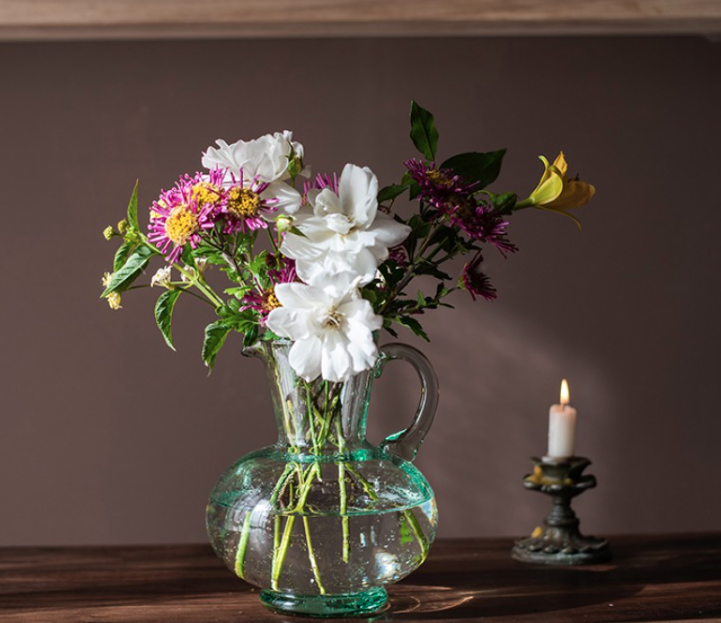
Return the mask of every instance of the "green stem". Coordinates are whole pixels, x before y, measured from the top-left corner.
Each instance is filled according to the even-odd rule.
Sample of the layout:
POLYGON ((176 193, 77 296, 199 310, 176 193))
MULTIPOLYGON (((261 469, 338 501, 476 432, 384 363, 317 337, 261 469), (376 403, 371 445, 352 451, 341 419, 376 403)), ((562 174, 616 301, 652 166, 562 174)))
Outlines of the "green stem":
POLYGON ((410 264, 406 271, 406 273, 400 280, 386 300, 386 302, 383 306, 377 313, 382 316, 392 302, 402 293, 404 288, 408 285, 415 275, 415 270, 420 260, 423 259, 423 254, 429 245, 431 240, 438 230, 443 226, 443 222, 438 222, 431 230, 423 242, 418 250, 410 260, 410 264))
MULTIPOLYGON (((295 507, 287 511, 288 514, 279 545, 274 546, 274 552, 271 576, 271 586, 273 590, 278 590, 278 583, 284 564, 290 544, 290 540, 296 517, 303 512, 313 482, 316 476, 320 476, 318 463, 314 463, 303 473, 298 464, 293 467, 298 475, 299 484, 299 491, 298 500, 295 507)), ((312 552, 312 545, 308 543, 308 549, 312 552)), ((319 581, 319 590, 322 585, 319 581)))
POLYGON ((314 454, 319 454, 320 450, 316 434, 315 423, 315 415, 310 388, 307 388, 306 394, 306 408, 309 430, 312 442, 314 454))
POLYGON ((267 231, 271 244, 275 252, 276 258, 280 252, 279 251, 279 247, 276 241, 270 228, 269 228, 265 231, 267 231))
POLYGON ((272 571, 271 586, 273 590, 278 590, 278 583, 282 570, 289 546, 291 533, 296 519, 296 515, 289 515, 286 519, 286 523, 283 532, 283 534, 272 571))
POLYGON ((287 463, 284 472, 278 480, 271 494, 270 503, 271 507, 275 507, 287 481, 294 471, 295 469, 295 465, 291 463, 287 463))
POLYGON ((309 524, 308 517, 304 515, 303 520, 309 561, 321 596, 325 594, 325 589, 322 582, 314 551, 312 544, 309 524))
MULTIPOLYGON (((348 506, 346 483, 346 476, 345 472, 346 468, 345 462, 341 460, 337 462, 338 470, 339 491, 340 499, 340 511, 342 526, 342 559, 346 564, 349 560, 349 519, 347 515, 347 504, 348 506)), ((336 418, 336 432, 338 444, 338 449, 341 455, 345 452, 345 442, 340 421, 336 418)))
MULTIPOLYGON (((209 286, 202 281, 202 277, 199 275, 194 275, 185 270, 180 264, 174 262, 173 266, 188 279, 188 283, 198 288, 209 300, 215 308, 223 306, 224 302, 209 286)), ((157 247, 148 241, 145 235, 141 233, 141 238, 142 244, 158 255, 163 255, 157 247)))
POLYGON ((240 536, 238 549, 236 555, 235 568, 235 572, 241 579, 245 579, 244 570, 243 569, 250 532, 250 524, 251 512, 247 511, 245 515, 244 521, 240 536))
POLYGON ((403 513, 421 549, 421 563, 424 562, 428 554, 429 548, 428 542, 415 515, 409 510, 405 510, 403 513))
POLYGON ((345 465, 345 469, 348 473, 363 489, 368 496, 374 501, 379 500, 378 495, 368 480, 364 478, 361 474, 349 465, 345 465))

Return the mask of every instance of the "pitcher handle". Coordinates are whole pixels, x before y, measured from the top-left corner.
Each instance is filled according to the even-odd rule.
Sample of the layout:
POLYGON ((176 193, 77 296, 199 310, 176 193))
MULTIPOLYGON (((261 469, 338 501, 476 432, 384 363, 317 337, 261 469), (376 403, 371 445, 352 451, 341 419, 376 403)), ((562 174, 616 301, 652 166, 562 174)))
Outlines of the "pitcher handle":
POLYGON ((374 373, 376 378, 380 377, 387 361, 395 359, 401 359, 410 363, 418 374, 421 384, 421 398, 413 421, 409 427, 387 437, 380 445, 383 451, 409 461, 413 461, 430 428, 434 418, 438 403, 439 395, 439 389, 437 376, 429 360, 419 351, 413 347, 399 343, 391 343, 379 348, 380 355, 374 373))

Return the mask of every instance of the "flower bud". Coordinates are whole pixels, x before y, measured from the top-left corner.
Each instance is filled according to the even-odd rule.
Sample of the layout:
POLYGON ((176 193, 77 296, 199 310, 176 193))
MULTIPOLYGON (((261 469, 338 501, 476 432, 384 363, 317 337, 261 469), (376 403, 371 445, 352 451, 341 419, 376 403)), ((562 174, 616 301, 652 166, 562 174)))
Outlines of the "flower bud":
POLYGON ((121 296, 118 292, 113 292, 108 295, 107 300, 109 305, 112 310, 117 310, 122 308, 121 303, 121 296))
POLYGON ((276 227, 278 231, 282 233, 288 231, 292 229, 294 220, 292 216, 283 214, 276 218, 276 227))
POLYGON ((127 220, 123 219, 117 224, 117 228, 120 234, 123 235, 127 232, 129 225, 127 220))
POLYGON ((105 239, 109 241, 113 237, 114 233, 113 227, 109 225, 103 230, 102 234, 105 239))

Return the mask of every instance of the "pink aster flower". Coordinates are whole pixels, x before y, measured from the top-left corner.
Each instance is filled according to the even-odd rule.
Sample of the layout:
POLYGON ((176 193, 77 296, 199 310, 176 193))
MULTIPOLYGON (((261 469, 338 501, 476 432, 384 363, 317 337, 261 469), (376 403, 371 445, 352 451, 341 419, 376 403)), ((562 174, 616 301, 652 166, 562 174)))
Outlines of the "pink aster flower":
MULTIPOLYGON (((281 305, 275 293, 275 288, 278 284, 285 283, 292 283, 297 281, 295 262, 289 258, 284 258, 284 266, 280 269, 270 269, 267 273, 271 283, 270 287, 263 291, 252 291, 245 295, 242 301, 241 311, 248 309, 253 309, 259 313, 261 324, 265 324, 265 321, 269 313, 281 305)), ((269 261, 274 261, 276 256, 269 256, 269 261)))
POLYGON ((514 252, 518 249, 506 238, 508 222, 498 215, 492 204, 476 198, 474 194, 477 184, 467 182, 460 176, 455 174, 449 169, 436 169, 435 165, 412 159, 405 163, 411 177, 420 187, 419 196, 436 210, 435 218, 439 218, 445 215, 451 225, 460 229, 471 239, 492 244, 503 253, 514 252))
POLYGON ((210 204, 218 211, 221 209, 225 202, 227 193, 224 187, 224 183, 227 173, 225 169, 216 168, 206 175, 198 172, 193 177, 185 176, 185 180, 191 187, 192 196, 196 199, 199 207, 203 208, 210 204))
POLYGON ((494 207, 488 202, 476 200, 473 196, 460 199, 455 203, 450 203, 444 207, 443 211, 448 217, 450 224, 458 228, 466 234, 469 238, 494 245, 503 254, 517 251, 517 247, 506 238, 508 222, 498 215, 494 207))
POLYGON ((453 203, 459 198, 465 198, 473 195, 476 184, 467 182, 460 176, 455 174, 449 169, 436 168, 434 163, 429 164, 415 159, 410 159, 404 163, 411 177, 418 185, 420 189, 419 195, 421 199, 440 210, 449 203, 453 203))
POLYGON ((398 245, 389 249, 389 253, 388 260, 395 262, 399 267, 404 268, 409 265, 409 261, 407 252, 402 245, 398 245))
POLYGON ((186 244, 190 244, 192 248, 196 248, 202 232, 213 227, 215 211, 215 205, 211 202, 201 202, 198 193, 193 190, 194 186, 193 179, 186 177, 177 182, 175 186, 169 190, 162 192, 159 199, 153 202, 151 209, 151 216, 148 239, 165 255, 168 262, 172 264, 176 262, 186 244))
POLYGON ((226 222, 224 233, 250 232, 259 229, 267 229, 268 225, 265 218, 270 218, 278 209, 279 198, 264 192, 271 186, 268 182, 262 182, 258 175, 249 180, 244 179, 242 169, 240 175, 240 181, 230 172, 232 183, 225 188, 225 198, 222 209, 226 222))
POLYGON ((493 300, 497 298, 497 291, 492 285, 488 276, 483 273, 479 270, 481 264, 483 260, 481 253, 477 253, 475 257, 468 263, 464 267, 459 281, 461 286, 468 291, 475 302, 478 295, 487 300, 493 300))

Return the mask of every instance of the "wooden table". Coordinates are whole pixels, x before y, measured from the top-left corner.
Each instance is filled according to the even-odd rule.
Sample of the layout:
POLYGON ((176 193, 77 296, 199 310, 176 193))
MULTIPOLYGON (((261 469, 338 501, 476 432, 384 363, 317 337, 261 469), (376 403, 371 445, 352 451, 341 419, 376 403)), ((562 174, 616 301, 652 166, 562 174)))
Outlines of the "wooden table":
MULTIPOLYGON (((511 539, 477 539, 447 540, 436 543, 423 567, 404 581, 390 588, 391 605, 378 620, 421 621, 586 622, 636 621, 653 622, 700 619, 721 621, 721 534, 703 535, 611 538, 615 558, 611 564, 580 568, 541 567, 510 560, 511 539)), ((304 621, 271 613, 258 604, 257 590, 232 576, 205 545, 141 547, 0 548, 0 622, 77 623, 152 622, 179 623, 304 621)))

